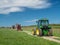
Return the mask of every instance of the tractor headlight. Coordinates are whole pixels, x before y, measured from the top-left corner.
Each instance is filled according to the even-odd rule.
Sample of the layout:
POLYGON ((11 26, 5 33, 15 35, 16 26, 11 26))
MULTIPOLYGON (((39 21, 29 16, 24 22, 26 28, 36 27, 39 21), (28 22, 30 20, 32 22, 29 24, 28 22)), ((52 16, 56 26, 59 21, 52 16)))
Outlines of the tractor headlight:
POLYGON ((43 28, 41 25, 40 28, 43 28))
POLYGON ((48 26, 49 29, 51 29, 51 26, 48 26))

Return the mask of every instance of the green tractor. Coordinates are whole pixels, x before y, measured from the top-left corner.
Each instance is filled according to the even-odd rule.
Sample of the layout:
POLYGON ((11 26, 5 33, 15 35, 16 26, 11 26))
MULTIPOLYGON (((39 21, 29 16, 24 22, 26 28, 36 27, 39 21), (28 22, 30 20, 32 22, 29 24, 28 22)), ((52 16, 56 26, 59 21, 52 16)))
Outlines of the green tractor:
POLYGON ((52 33, 51 26, 49 26, 49 20, 47 19, 41 19, 35 22, 37 22, 37 28, 32 30, 32 34, 34 35, 43 36, 52 36, 52 33))

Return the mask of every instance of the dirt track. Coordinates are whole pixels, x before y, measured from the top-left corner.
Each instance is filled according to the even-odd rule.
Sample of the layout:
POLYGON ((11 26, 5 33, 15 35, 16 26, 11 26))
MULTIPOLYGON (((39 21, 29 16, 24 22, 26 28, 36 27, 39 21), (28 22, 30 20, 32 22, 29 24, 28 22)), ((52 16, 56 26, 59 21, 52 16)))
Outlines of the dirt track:
POLYGON ((56 38, 60 38, 58 37, 53 36, 49 37, 41 37, 47 40, 53 41, 59 43, 60 43, 60 40, 54 39, 56 38))
MULTIPOLYGON (((41 37, 41 38, 52 41, 59 43, 60 43, 60 40, 54 39, 56 38, 60 38, 60 37, 52 36, 45 36, 41 37)), ((33 36, 31 32, 27 31, 22 31, 28 34, 33 36)), ((36 35, 35 37, 37 37, 36 35)))

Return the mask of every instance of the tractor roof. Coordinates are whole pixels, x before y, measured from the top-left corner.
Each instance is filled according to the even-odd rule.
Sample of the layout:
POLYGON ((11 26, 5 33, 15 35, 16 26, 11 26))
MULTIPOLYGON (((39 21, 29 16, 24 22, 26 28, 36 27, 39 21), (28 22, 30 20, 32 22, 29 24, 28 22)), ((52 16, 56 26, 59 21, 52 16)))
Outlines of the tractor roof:
POLYGON ((48 19, 44 18, 41 19, 37 21, 48 21, 48 19))

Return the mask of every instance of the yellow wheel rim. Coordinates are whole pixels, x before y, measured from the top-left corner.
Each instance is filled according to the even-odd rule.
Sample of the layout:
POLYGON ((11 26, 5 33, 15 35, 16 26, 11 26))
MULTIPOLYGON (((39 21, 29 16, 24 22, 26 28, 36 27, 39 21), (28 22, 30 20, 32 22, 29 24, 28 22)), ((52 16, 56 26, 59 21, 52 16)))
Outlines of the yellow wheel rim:
POLYGON ((34 31, 32 31, 32 34, 34 34, 34 31))
POLYGON ((39 30, 36 30, 36 35, 39 35, 39 30))

